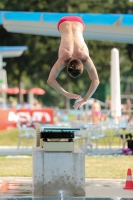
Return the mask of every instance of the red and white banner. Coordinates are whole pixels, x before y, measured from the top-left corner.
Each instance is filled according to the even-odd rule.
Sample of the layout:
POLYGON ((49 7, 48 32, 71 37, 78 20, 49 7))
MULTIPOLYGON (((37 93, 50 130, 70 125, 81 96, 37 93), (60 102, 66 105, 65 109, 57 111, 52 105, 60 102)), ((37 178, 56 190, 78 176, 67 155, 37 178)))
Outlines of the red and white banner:
POLYGON ((13 109, 0 110, 0 130, 6 129, 10 127, 15 127, 16 125, 16 123, 25 123, 38 122, 42 123, 53 124, 54 122, 54 110, 50 108, 46 108, 42 109, 32 110, 25 109, 21 109, 17 110, 13 109))

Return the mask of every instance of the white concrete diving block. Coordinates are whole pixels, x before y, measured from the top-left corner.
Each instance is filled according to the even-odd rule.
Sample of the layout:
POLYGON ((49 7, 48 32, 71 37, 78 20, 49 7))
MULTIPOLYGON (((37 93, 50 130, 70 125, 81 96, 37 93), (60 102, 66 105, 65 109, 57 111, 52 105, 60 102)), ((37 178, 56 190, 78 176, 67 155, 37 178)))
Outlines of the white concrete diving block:
POLYGON ((39 147, 33 147, 33 152, 32 150, 33 156, 33 197, 60 197, 60 193, 62 193, 63 197, 85 197, 85 156, 83 152, 77 147, 74 147, 74 152, 45 152, 43 148, 39 147))

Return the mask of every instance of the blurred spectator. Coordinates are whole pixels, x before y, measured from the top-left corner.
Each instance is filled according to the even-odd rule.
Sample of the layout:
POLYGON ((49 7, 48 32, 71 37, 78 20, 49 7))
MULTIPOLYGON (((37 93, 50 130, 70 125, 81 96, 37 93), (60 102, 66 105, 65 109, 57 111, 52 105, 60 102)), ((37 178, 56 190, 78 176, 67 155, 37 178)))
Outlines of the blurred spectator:
POLYGON ((125 143, 127 143, 127 148, 122 148, 122 153, 125 154, 133 154, 133 145, 132 134, 131 133, 127 135, 127 139, 128 138, 125 143))
POLYGON ((21 108, 19 109, 28 109, 28 106, 26 102, 23 102, 21 108))
POLYGON ((32 105, 31 104, 31 109, 41 109, 42 107, 42 103, 40 102, 36 99, 34 99, 32 105))
POLYGON ((91 107, 92 113, 92 120, 93 124, 99 124, 100 123, 101 115, 101 107, 99 102, 95 99, 93 104, 92 105, 92 109, 91 107))
POLYGON ((129 100, 131 99, 127 99, 126 102, 123 107, 123 111, 129 115, 131 115, 132 105, 131 101, 129 100))
POLYGON ((9 108, 16 108, 17 102, 16 98, 15 98, 11 96, 10 96, 8 101, 9 103, 9 108))
POLYGON ((43 107, 42 102, 38 101, 38 103, 37 108, 40 109, 43 107))
POLYGON ((10 102, 9 99, 7 99, 6 108, 11 108, 10 102))
POLYGON ((128 120, 128 126, 132 126, 133 128, 133 115, 130 115, 129 119, 128 120))
POLYGON ((16 108, 16 106, 15 102, 11 101, 10 104, 10 108, 16 108))

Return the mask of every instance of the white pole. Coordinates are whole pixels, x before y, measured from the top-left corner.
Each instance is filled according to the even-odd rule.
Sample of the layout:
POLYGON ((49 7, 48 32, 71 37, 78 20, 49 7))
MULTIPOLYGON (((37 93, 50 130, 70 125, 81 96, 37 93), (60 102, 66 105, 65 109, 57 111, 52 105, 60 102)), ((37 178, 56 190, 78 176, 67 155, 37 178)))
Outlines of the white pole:
POLYGON ((119 51, 115 48, 114 47, 111 51, 111 115, 115 118, 120 117, 121 115, 121 103, 120 86, 120 75, 119 58, 119 51))

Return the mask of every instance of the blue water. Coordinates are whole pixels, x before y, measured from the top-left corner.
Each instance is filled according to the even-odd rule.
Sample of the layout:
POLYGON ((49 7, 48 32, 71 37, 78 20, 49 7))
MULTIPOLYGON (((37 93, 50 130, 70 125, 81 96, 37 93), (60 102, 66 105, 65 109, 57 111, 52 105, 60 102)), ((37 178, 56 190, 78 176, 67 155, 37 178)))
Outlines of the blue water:
POLYGON ((13 198, 3 197, 5 198, 0 198, 0 200, 133 200, 132 198, 122 198, 118 197, 112 198, 86 198, 88 197, 84 198, 53 198, 55 197, 49 198, 33 198, 35 197, 29 198, 31 197, 27 198, 13 198))

